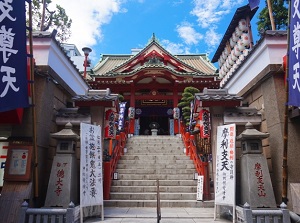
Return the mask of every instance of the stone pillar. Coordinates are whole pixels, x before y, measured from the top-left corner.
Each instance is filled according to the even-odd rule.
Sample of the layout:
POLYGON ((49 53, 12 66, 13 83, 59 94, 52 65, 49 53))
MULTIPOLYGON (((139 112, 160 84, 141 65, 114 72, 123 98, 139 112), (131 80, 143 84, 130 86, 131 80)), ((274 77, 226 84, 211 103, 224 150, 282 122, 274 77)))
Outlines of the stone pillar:
POLYGON ((266 159, 262 153, 262 139, 269 137, 269 133, 263 133, 256 130, 251 123, 248 122, 246 125, 246 129, 236 139, 241 141, 242 156, 240 160, 241 170, 241 204, 248 203, 252 208, 269 207, 276 208, 275 198, 266 159))

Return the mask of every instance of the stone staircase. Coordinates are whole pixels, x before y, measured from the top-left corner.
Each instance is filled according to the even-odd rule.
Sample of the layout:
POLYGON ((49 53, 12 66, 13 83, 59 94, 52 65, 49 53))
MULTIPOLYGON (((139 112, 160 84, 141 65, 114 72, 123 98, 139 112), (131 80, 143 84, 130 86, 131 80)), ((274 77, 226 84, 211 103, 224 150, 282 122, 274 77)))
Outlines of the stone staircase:
POLYGON ((159 180, 160 190, 160 195, 161 207, 213 207, 213 202, 202 202, 196 200, 197 184, 197 180, 193 180, 195 170, 193 162, 184 154, 183 150, 184 146, 181 138, 176 136, 135 136, 128 139, 126 146, 127 150, 125 154, 119 161, 116 172, 118 172, 118 180, 113 180, 111 191, 111 199, 104 201, 106 207, 156 207, 157 203, 157 179, 159 180))

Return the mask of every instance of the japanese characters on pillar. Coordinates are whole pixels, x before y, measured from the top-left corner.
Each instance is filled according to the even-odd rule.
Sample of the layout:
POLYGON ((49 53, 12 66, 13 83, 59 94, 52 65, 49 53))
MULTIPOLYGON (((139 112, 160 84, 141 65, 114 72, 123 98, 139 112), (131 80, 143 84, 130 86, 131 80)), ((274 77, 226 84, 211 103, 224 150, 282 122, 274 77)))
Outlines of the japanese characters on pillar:
POLYGON ((89 124, 81 123, 81 146, 80 169, 80 204, 83 208, 85 206, 102 205, 103 201, 102 164, 102 159, 101 130, 100 126, 91 125, 89 124))
POLYGON ((299 107, 300 105, 300 76, 299 72, 300 66, 299 50, 300 44, 299 38, 300 24, 299 26, 300 20, 299 1, 297 0, 291 0, 290 5, 291 3, 290 23, 289 36, 290 36, 288 49, 289 61, 289 65, 288 63, 289 69, 288 79, 289 87, 289 97, 288 104, 290 105, 299 107))
POLYGON ((216 174, 215 197, 215 204, 231 205, 235 205, 235 182, 236 178, 235 173, 235 149, 236 127, 234 123, 230 125, 218 126, 217 131, 217 141, 216 164, 216 174))
POLYGON ((265 187, 264 176, 261 163, 257 162, 256 164, 255 162, 254 168, 255 174, 257 181, 257 192, 259 197, 266 197, 267 194, 266 193, 265 187))
POLYGON ((105 128, 104 137, 107 138, 114 138, 115 136, 116 125, 115 121, 116 117, 115 111, 112 109, 110 108, 105 110, 105 125, 104 130, 105 128))
POLYGON ((56 196, 60 196, 63 190, 64 190, 65 178, 65 169, 69 169, 70 167, 69 163, 65 162, 58 162, 54 165, 56 166, 56 171, 55 169, 56 174, 55 187, 55 191, 56 196))
POLYGON ((28 98, 28 88, 27 71, 26 66, 27 62, 26 43, 26 30, 25 7, 25 0, 1 0, 0 3, 0 46, 1 50, 0 63, 0 112, 12 110, 17 108, 28 107, 29 103, 28 98))

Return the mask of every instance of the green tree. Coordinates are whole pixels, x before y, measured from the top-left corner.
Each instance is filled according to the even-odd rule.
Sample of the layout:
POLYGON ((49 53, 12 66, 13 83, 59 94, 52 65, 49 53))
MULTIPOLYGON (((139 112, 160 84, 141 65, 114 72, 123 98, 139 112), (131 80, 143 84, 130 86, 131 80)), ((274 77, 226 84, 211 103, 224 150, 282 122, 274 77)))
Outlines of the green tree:
MULTIPOLYGON (((288 9, 286 6, 285 2, 289 2, 288 1, 280 0, 270 0, 273 13, 272 13, 274 20, 276 28, 276 30, 285 30, 287 29, 288 19, 288 9)), ((258 17, 257 27, 258 31, 262 34, 262 29, 263 31, 268 30, 272 30, 267 1, 265 1, 266 7, 262 9, 258 17)))
POLYGON ((183 120, 185 123, 189 123, 191 111, 190 104, 194 99, 194 97, 195 93, 199 93, 200 91, 199 89, 192 87, 186 87, 182 95, 183 96, 179 104, 177 106, 182 108, 182 112, 183 120))
POLYGON ((60 6, 61 5, 56 5, 56 7, 54 11, 49 11, 49 5, 53 2, 50 0, 32 0, 32 22, 33 30, 35 31, 39 30, 40 31, 46 31, 56 29, 57 33, 56 37, 58 41, 63 42, 70 38, 71 34, 71 30, 70 30, 72 22, 72 21, 68 16, 66 13, 65 9, 60 6))

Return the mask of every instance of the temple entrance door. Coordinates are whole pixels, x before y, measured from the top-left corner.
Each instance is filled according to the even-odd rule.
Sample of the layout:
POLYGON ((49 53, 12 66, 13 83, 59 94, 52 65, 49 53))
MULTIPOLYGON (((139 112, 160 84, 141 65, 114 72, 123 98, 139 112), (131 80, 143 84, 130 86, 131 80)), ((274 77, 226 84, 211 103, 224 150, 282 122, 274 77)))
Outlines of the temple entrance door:
POLYGON ((167 117, 154 116, 148 117, 150 116, 146 116, 144 117, 140 117, 140 135, 151 135, 151 130, 149 126, 152 122, 155 122, 159 124, 158 133, 156 134, 161 135, 170 135, 169 126, 169 118, 167 117))

